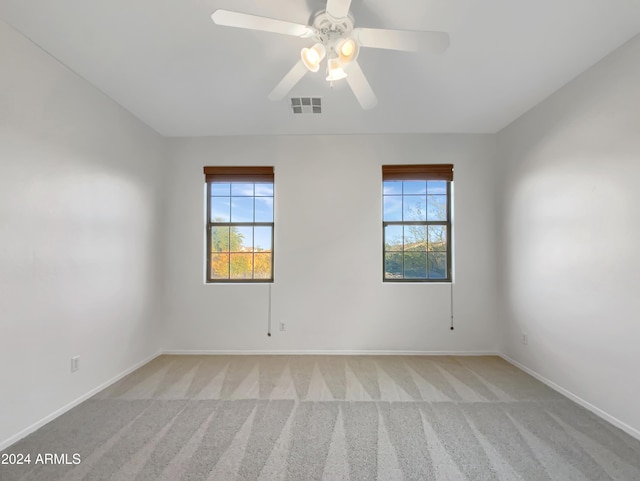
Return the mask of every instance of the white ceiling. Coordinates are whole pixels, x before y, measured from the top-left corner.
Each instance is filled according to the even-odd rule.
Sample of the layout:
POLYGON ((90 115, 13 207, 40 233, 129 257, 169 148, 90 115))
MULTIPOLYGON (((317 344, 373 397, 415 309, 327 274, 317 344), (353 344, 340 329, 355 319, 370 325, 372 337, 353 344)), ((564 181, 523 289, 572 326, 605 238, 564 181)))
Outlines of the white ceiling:
POLYGON ((274 134, 438 132, 495 133, 640 31, 640 0, 353 0, 351 9, 356 27, 449 31, 452 45, 442 56, 364 48, 358 60, 380 102, 373 110, 363 111, 343 80, 330 89, 322 74, 307 74, 289 96, 322 96, 323 114, 293 115, 287 99, 271 103, 266 96, 299 58, 300 49, 310 41, 276 34, 217 26, 209 19, 212 11, 221 8, 307 24, 313 13, 324 8, 324 0, 0 0, 0 17, 161 134, 171 136, 274 134))

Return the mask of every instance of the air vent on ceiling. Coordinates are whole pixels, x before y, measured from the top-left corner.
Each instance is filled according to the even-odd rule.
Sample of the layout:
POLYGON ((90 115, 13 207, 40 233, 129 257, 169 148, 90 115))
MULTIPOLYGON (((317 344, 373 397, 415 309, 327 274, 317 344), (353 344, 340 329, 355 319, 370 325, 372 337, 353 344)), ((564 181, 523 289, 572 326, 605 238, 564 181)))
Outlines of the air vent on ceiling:
POLYGON ((317 97, 291 97, 291 107, 294 114, 318 114, 322 113, 321 106, 321 98, 317 97))

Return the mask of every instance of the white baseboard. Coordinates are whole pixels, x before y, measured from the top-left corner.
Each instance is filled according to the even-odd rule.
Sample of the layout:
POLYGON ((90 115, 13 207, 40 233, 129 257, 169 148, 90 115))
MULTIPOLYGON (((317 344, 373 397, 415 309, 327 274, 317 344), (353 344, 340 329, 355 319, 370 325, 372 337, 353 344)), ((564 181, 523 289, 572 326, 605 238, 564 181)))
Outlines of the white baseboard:
POLYGON ((43 426, 96 394, 106 388, 118 381, 127 375, 151 361, 163 353, 160 351, 146 358, 93 389, 64 406, 40 420, 7 439, 0 442, 0 452, 43 426))
POLYGON ((192 350, 166 349, 161 354, 170 355, 349 355, 356 356, 361 355, 390 356, 406 356, 410 355, 417 356, 499 356, 500 354, 495 351, 417 351, 383 350, 192 350))
POLYGON ((540 374, 517 361, 502 353, 497 353, 501 358, 518 368, 529 374, 546 385, 565 396, 598 416, 608 422, 624 431, 631 436, 640 440, 640 431, 632 427, 615 417, 578 396, 540 374))

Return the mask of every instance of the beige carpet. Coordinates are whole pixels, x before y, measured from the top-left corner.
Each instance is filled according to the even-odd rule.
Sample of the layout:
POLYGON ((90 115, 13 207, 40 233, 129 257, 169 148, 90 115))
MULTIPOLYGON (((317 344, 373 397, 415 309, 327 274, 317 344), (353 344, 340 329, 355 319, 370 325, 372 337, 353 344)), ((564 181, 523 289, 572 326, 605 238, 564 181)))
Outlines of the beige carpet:
POLYGON ((166 481, 191 480, 382 481, 405 480, 512 480, 517 481, 640 480, 640 443, 497 357, 339 356, 162 356, 7 449, 5 453, 30 453, 33 459, 41 453, 79 454, 80 464, 0 465, 0 480, 89 480, 166 481))

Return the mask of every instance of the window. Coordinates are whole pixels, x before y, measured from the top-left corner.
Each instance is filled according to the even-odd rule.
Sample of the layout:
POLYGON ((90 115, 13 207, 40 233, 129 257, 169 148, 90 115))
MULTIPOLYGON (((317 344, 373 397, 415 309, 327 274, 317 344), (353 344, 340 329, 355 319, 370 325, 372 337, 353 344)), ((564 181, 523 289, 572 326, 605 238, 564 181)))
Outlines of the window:
POLYGON ((382 167, 383 181, 383 280, 387 282, 401 281, 440 282, 451 282, 451 185, 453 178, 453 166, 449 164, 432 164, 430 165, 390 165, 382 167))
POLYGON ((273 282, 274 184, 273 167, 224 167, 214 166, 204 168, 207 191, 207 256, 206 279, 208 283, 223 282, 273 282))

